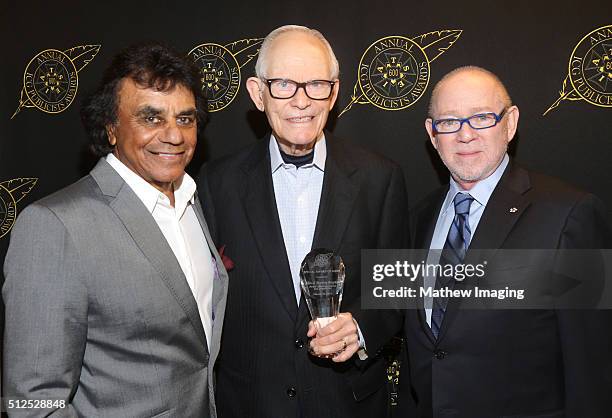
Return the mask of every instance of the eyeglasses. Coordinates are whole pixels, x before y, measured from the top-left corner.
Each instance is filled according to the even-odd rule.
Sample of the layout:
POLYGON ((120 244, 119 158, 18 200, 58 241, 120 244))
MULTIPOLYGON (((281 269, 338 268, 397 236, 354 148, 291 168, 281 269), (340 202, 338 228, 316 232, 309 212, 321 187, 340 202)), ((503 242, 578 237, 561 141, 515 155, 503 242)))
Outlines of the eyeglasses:
POLYGON ((504 108, 499 114, 499 115, 493 112, 482 113, 473 115, 467 118, 456 118, 440 119, 432 121, 433 130, 437 133, 442 134, 448 134, 457 132, 461 130, 463 123, 467 122, 470 127, 477 130, 490 128, 498 124, 505 114, 508 108, 504 108))
POLYGON ((263 79, 266 83, 269 89, 271 96, 276 99, 290 99, 296 94, 299 88, 303 88, 307 97, 313 100, 325 100, 330 98, 335 82, 337 81, 321 80, 313 80, 302 83, 287 79, 274 78, 276 79, 263 79))

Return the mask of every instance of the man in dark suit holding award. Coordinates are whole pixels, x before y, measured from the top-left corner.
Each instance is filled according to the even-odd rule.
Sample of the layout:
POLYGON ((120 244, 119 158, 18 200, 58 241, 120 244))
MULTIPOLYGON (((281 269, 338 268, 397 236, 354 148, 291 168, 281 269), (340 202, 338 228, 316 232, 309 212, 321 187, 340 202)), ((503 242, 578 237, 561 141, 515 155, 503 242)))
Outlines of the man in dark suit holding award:
MULTIPOLYGON (((460 298, 435 298, 420 308, 405 311, 404 324, 409 364, 399 386, 413 395, 421 418, 489 418, 493 417, 584 418, 610 417, 609 397, 612 392, 612 310, 532 309, 464 309, 460 298)), ((430 195, 411 211, 412 242, 415 248, 443 250, 444 264, 462 263, 473 249, 595 249, 610 248, 610 230, 602 203, 592 195, 575 189, 556 179, 525 170, 509 159, 506 150, 517 129, 520 114, 498 77, 486 70, 476 67, 462 67, 447 74, 433 89, 429 114, 425 125, 433 145, 451 174, 450 183, 430 195)), ((364 336, 374 350, 384 338, 369 332, 372 326, 363 321, 364 336)), ((521 268, 516 268, 514 275, 521 275, 521 268)))
POLYGON ((227 291, 227 273, 210 236, 196 192, 196 184, 184 170, 193 155, 205 110, 197 69, 182 56, 157 43, 129 47, 114 58, 100 86, 83 107, 82 117, 94 149, 101 158, 87 177, 27 207, 18 218, 12 233, 4 268, 6 280, 2 291, 6 309, 3 366, 3 395, 9 417, 178 417, 183 418, 216 417, 212 371, 219 349, 227 291))
POLYGON ((339 91, 338 63, 329 44, 319 32, 300 26, 286 26, 274 30, 263 42, 256 66, 256 76, 248 79, 247 88, 255 106, 266 114, 273 134, 235 155, 207 164, 201 173, 200 190, 207 202, 204 209, 216 242, 236 264, 230 275, 228 306, 218 370, 217 393, 219 416, 226 418, 318 418, 381 417, 386 415, 385 365, 382 360, 375 361, 366 370, 358 370, 354 361, 339 363, 354 357, 357 350, 367 350, 367 342, 360 338, 360 252, 362 248, 395 248, 403 246, 406 235, 406 195, 402 172, 396 164, 332 136, 323 130, 339 91), (309 355, 307 330, 310 317, 300 290, 299 275, 300 264, 311 248, 330 248, 341 256, 346 266, 342 312, 336 320, 319 331, 327 337, 327 345, 315 347, 317 354, 336 353, 332 359, 309 355))

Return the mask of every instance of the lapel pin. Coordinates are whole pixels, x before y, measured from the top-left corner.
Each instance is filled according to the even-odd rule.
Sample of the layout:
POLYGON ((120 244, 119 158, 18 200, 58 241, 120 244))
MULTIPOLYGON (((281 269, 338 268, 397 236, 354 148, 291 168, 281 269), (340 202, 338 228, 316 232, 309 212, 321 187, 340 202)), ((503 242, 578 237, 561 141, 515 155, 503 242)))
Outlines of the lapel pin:
POLYGON ((518 211, 519 210, 515 207, 513 207, 509 209, 510 214, 511 213, 514 213, 518 211))

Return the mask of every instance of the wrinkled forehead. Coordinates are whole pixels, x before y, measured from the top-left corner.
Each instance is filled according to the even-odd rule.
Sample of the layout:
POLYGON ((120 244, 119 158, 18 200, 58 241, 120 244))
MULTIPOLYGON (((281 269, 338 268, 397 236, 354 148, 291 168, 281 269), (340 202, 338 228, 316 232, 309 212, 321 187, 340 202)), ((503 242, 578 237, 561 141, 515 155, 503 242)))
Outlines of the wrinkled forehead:
POLYGON ((284 77, 290 78, 299 75, 310 79, 321 78, 325 79, 330 77, 331 73, 331 61, 326 47, 322 41, 310 34, 299 32, 290 32, 279 35, 271 44, 266 61, 265 75, 269 78, 284 77))
POLYGON ((454 75, 443 81, 437 86, 433 94, 432 101, 432 112, 435 117, 448 115, 457 116, 468 116, 483 111, 488 111, 499 112, 505 106, 504 99, 503 88, 497 80, 487 74, 475 71, 470 72, 464 72, 454 75))

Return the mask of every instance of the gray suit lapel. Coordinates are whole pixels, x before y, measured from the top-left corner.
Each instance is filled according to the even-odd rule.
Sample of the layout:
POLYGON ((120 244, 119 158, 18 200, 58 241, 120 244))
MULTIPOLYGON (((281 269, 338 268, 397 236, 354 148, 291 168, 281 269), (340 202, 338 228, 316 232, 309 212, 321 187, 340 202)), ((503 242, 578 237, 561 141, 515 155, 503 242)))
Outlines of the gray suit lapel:
POLYGON ((109 205, 123 223, 126 229, 142 252, 159 274, 164 283, 187 315, 203 345, 208 350, 205 334, 195 299, 179 264, 166 240, 154 219, 147 211, 143 203, 132 190, 106 161, 102 158, 90 174, 98 184, 101 190, 109 199, 109 205))
POLYGON ((214 365, 219 352, 222 328, 227 298, 228 276, 220 256, 212 239, 211 235, 204 217, 202 208, 199 200, 196 196, 195 203, 195 212, 203 231, 209 247, 215 259, 215 275, 213 285, 212 310, 213 310, 213 326, 211 340, 211 347, 209 347, 210 359, 209 364, 214 365))

